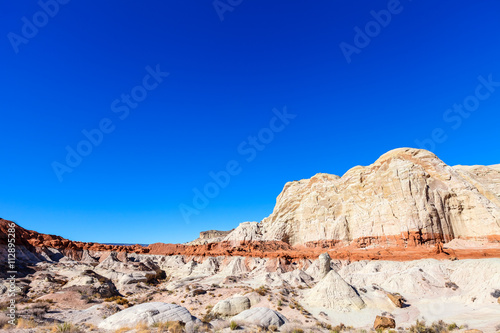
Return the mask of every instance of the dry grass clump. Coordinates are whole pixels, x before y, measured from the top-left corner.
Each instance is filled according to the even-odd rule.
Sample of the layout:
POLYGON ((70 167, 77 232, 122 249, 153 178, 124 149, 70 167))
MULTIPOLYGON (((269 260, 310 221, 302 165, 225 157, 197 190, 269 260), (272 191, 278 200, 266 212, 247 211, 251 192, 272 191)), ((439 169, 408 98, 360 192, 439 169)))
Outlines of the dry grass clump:
POLYGON ((274 332, 278 331, 278 327, 275 325, 270 325, 268 328, 269 331, 274 332))
POLYGON ((135 327, 135 332, 138 333, 147 333, 151 332, 151 331, 146 323, 142 322, 140 323, 138 323, 135 327))
POLYGON ((317 321, 315 325, 321 328, 326 329, 330 332, 333 333, 339 333, 345 331, 352 331, 354 327, 350 326, 346 326, 342 323, 338 324, 340 325, 333 326, 330 324, 325 323, 317 321))
POLYGON ((177 321, 169 321, 165 322, 158 322, 153 324, 152 327, 157 328, 159 333, 160 332, 179 333, 185 332, 184 331, 184 323, 177 321))
POLYGON ((256 289, 253 290, 259 294, 259 295, 264 296, 269 292, 268 288, 265 286, 261 286, 256 289))
POLYGON ((68 323, 64 322, 66 323, 56 324, 54 325, 51 330, 52 333, 82 333, 82 330, 76 326, 70 323, 68 323))
POLYGON ((18 318, 16 328, 21 329, 28 329, 37 327, 37 325, 34 321, 30 319, 30 320, 22 318, 18 318))
POLYGON ((302 333, 304 332, 304 328, 301 326, 295 323, 287 323, 280 327, 280 332, 287 333, 302 333))
POLYGON ((110 297, 103 300, 106 302, 115 302, 116 304, 123 305, 130 305, 129 300, 120 296, 112 296, 114 297, 110 297))

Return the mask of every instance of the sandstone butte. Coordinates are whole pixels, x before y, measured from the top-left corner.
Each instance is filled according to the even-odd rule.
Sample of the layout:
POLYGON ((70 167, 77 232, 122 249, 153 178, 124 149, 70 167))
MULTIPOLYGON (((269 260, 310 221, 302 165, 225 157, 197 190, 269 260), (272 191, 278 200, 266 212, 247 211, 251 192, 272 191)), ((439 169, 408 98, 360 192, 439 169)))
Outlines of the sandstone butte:
MULTIPOLYGON (((16 226, 16 243, 38 252, 50 247, 55 248, 71 258, 80 259, 84 250, 166 255, 207 256, 235 256, 281 258, 286 261, 307 258, 317 258, 319 254, 326 252, 333 258, 354 260, 394 260, 398 261, 428 258, 477 258, 500 257, 500 165, 486 166, 448 166, 430 151, 407 148, 400 148, 387 152, 368 167, 356 166, 345 173, 342 177, 322 173, 307 179, 287 183, 278 198, 273 213, 260 222, 245 222, 229 232, 216 231, 202 232, 199 239, 187 244, 173 244, 155 243, 146 247, 138 245, 121 246, 71 241, 58 236, 43 234, 16 226), (447 246, 453 240, 470 240, 478 242, 481 246, 460 248, 447 246)), ((7 230, 9 221, 0 219, 0 245, 7 242, 7 230)))

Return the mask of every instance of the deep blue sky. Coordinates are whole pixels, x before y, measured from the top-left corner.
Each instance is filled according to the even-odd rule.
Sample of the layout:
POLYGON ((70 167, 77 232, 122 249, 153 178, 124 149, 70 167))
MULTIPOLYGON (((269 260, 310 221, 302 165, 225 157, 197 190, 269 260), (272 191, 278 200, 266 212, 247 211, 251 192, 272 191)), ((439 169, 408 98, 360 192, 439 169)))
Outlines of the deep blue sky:
POLYGON ((0 22, 1 35, 0 118, 2 129, 0 175, 0 215, 30 229, 84 241, 140 243, 187 241, 196 238, 200 230, 229 229, 244 221, 258 221, 271 213, 276 199, 285 183, 323 172, 341 175, 353 166, 370 164, 386 151, 403 146, 417 147, 416 140, 430 139, 432 131, 440 127, 447 139, 430 148, 448 164, 500 164, 500 86, 481 102, 468 118, 444 121, 445 111, 475 93, 479 75, 500 82, 500 3, 496 1, 403 1, 389 23, 347 62, 338 44, 353 43, 356 25, 362 29, 373 19, 369 11, 388 9, 388 1, 243 1, 220 19, 211 1, 71 1, 60 8, 39 31, 16 51, 9 40, 10 32, 22 36, 23 16, 31 22, 41 7, 34 1, 11 1, 2 4, 0 22), (210 180, 209 172, 223 170, 231 159, 240 162, 241 172, 187 223, 178 208, 181 203, 192 204, 193 188, 202 189, 210 180), (67 145, 74 148, 85 138, 81 131, 97 128, 104 117, 110 119, 114 128, 72 172, 63 174, 61 183, 52 168, 53 161, 65 163, 67 145), (147 67, 159 64, 162 71, 171 73, 123 120, 110 108, 113 101, 143 82, 147 67), (267 127, 274 116, 273 107, 281 111, 285 105, 289 113, 297 115, 250 163, 238 151, 238 145, 267 127))

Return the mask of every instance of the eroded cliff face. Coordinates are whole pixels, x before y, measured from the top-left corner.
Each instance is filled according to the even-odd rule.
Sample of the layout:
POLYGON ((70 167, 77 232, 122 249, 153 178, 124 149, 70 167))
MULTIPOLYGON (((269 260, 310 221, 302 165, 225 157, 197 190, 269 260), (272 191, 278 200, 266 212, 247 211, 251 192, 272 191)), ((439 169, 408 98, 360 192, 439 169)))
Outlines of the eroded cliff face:
POLYGON ((386 153, 371 165, 365 167, 359 166, 352 168, 341 177, 327 174, 318 174, 309 179, 287 183, 278 198, 273 213, 257 225, 243 224, 227 236, 226 240, 239 241, 245 234, 245 239, 287 242, 292 245, 317 243, 323 241, 339 241, 345 244, 355 242, 364 247, 374 243, 410 246, 439 241, 446 242, 456 238, 484 238, 497 239, 500 234, 500 167, 496 166, 450 167, 431 152, 417 149, 401 148, 386 153))

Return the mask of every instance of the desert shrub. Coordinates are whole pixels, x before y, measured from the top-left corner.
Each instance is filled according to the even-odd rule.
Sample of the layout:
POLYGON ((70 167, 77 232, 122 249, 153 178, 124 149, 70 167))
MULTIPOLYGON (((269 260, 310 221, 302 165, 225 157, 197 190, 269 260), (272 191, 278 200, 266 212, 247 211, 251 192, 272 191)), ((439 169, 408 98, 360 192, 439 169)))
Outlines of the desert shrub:
POLYGON ((456 324, 455 323, 451 324, 448 324, 441 320, 433 323, 429 326, 426 325, 425 321, 421 321, 417 320, 416 323, 409 328, 410 333, 441 333, 450 331, 458 328, 456 324))
POLYGON ((124 298, 120 296, 114 296, 104 299, 105 302, 115 302, 116 304, 123 305, 129 305, 129 303, 128 299, 124 298))
POLYGON ((500 289, 496 289, 491 293, 491 297, 492 296, 496 298, 500 298, 500 289))
POLYGON ((437 333, 446 332, 448 324, 447 325, 444 321, 440 320, 440 321, 432 323, 431 328, 431 330, 437 333))
POLYGON ((268 290, 266 286, 261 286, 258 288, 253 290, 259 294, 259 295, 264 296, 268 293, 268 290))
POLYGON ((122 333, 132 330, 128 327, 123 327, 115 331, 115 333, 122 333))
POLYGON ((120 299, 115 301, 117 304, 122 305, 128 305, 129 303, 129 301, 127 299, 123 298, 120 299))
POLYGON ((198 333, 215 332, 211 329, 211 325, 203 323, 199 324, 195 324, 191 326, 185 328, 185 333, 198 333))
POLYGON ((230 328, 231 330, 235 330, 239 328, 239 326, 235 321, 231 321, 230 324, 230 328))
POLYGON ((431 329, 427 327, 425 321, 423 321, 417 320, 416 323, 409 328, 410 333, 434 333, 431 329))
POLYGON ((66 323, 63 323, 55 325, 52 329, 52 333, 80 333, 81 331, 79 328, 74 325, 70 323, 64 322, 66 323))
POLYGON ((208 310, 202 318, 201 321, 204 323, 209 323, 214 320, 219 318, 219 315, 217 314, 215 314, 209 311, 208 310))

